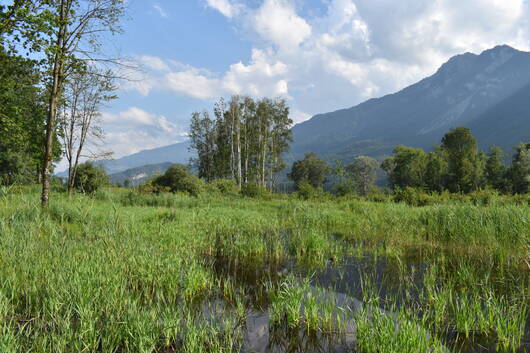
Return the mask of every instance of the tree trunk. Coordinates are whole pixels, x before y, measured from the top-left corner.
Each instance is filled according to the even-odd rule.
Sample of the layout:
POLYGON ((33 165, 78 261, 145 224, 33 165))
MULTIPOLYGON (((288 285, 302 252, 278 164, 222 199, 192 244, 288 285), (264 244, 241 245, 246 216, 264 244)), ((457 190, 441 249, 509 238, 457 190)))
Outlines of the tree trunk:
POLYGON ((48 206, 49 200, 52 161, 53 155, 53 144, 57 111, 60 89, 62 82, 64 59, 63 55, 64 45, 64 41, 66 33, 66 27, 67 25, 65 20, 66 14, 65 4, 61 1, 60 20, 61 26, 58 32, 56 43, 57 47, 57 51, 54 55, 54 59, 52 81, 52 85, 50 93, 48 114, 46 128, 46 141, 45 152, 43 160, 42 187, 41 202, 42 207, 48 206))
POLYGON ((237 153, 236 157, 237 159, 236 163, 237 169, 237 182, 239 187, 241 188, 242 174, 241 146, 241 139, 240 137, 241 131, 239 114, 237 114, 236 129, 236 153, 237 153))

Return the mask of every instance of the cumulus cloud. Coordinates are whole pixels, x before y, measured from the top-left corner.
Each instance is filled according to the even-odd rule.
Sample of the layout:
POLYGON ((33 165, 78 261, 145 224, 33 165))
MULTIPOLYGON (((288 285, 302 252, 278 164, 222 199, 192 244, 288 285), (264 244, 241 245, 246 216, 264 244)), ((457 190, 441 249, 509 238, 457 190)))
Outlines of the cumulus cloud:
POLYGON ((152 71, 146 79, 132 88, 144 94, 154 89, 163 89, 198 99, 207 100, 234 93, 258 96, 283 96, 289 98, 293 113, 298 111, 296 120, 301 121, 314 114, 355 105, 366 99, 393 92, 432 73, 444 62, 454 55, 468 51, 478 53, 499 44, 507 44, 526 51, 530 44, 530 12, 525 0, 446 0, 428 1, 406 0, 327 0, 324 11, 310 17, 303 15, 300 0, 262 0, 254 2, 257 6, 245 6, 233 0, 205 0, 207 6, 217 10, 242 29, 253 42, 251 59, 247 62, 238 62, 228 66, 224 72, 212 73, 202 69, 151 57, 141 57, 142 62, 152 71))
POLYGON ((288 68, 286 64, 274 58, 274 52, 254 49, 252 53, 250 62, 246 64, 239 62, 231 65, 223 75, 216 75, 206 70, 197 68, 170 60, 165 60, 157 57, 143 56, 137 59, 148 71, 138 74, 143 78, 127 83, 125 89, 134 90, 143 95, 149 94, 154 89, 171 91, 181 95, 203 100, 215 99, 225 95, 240 94, 251 95, 256 97, 269 96, 281 96, 288 97, 288 68))
POLYGON ((252 25, 258 34, 264 39, 276 45, 283 50, 293 50, 311 35, 312 30, 310 25, 302 18, 298 16, 293 6, 287 0, 265 0, 261 7, 251 17, 252 25))
POLYGON ((107 146, 111 146, 114 153, 115 158, 135 153, 141 150, 159 147, 178 142, 183 140, 187 137, 185 131, 170 121, 164 116, 151 113, 136 107, 131 107, 128 109, 118 113, 104 113, 101 117, 106 136, 103 149, 107 146))
POLYGON ((229 18, 231 18, 239 14, 241 6, 242 5, 235 4, 233 3, 229 0, 207 0, 206 4, 210 7, 217 10, 218 11, 225 16, 229 18))

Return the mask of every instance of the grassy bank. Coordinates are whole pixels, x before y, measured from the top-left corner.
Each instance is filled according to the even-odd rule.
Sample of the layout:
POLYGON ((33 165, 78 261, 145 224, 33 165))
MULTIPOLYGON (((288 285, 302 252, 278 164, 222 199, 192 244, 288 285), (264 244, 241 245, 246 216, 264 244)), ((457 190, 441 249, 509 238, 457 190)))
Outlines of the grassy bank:
POLYGON ((350 200, 301 201, 290 197, 267 200, 217 196, 191 197, 180 195, 143 195, 123 190, 105 190, 92 197, 57 194, 48 210, 38 209, 38 194, 29 189, 5 191, 0 198, 0 352, 233 352, 243 347, 250 311, 270 312, 270 332, 284 324, 292 330, 317 333, 321 335, 341 333, 341 324, 334 329, 337 317, 329 303, 314 300, 308 304, 308 287, 325 287, 313 280, 320 271, 352 258, 383 258, 392 263, 391 281, 379 281, 376 269, 368 268, 362 275, 362 301, 370 307, 393 312, 404 322, 397 335, 391 333, 396 329, 386 316, 364 311, 352 314, 359 323, 357 349, 361 352, 377 351, 379 343, 395 346, 397 352, 412 352, 427 346, 450 346, 451 351, 466 350, 466 345, 475 339, 483 339, 500 351, 516 351, 524 339, 529 299, 529 206, 507 202, 479 205, 469 202, 450 202, 415 208, 403 203, 350 200), (429 338, 417 339, 419 330, 431 333, 429 338), (328 317, 316 314, 326 310, 328 317))

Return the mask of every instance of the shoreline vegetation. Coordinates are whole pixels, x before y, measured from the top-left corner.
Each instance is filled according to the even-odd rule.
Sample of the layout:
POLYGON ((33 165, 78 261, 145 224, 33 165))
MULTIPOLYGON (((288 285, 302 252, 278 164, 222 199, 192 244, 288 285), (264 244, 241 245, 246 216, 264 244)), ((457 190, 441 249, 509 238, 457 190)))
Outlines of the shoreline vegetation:
POLYGON ((300 199, 299 195, 270 194, 251 197, 213 193, 191 196, 180 193, 147 194, 122 188, 103 188, 90 195, 72 195, 58 191, 47 209, 38 208, 38 187, 3 187, 0 196, 0 333, 0 350, 7 352, 91 351, 112 352, 210 352, 283 351, 311 351, 378 352, 392 346, 394 352, 446 351, 457 352, 477 352, 479 347, 501 352, 525 352, 529 346, 530 265, 528 223, 530 211, 528 198, 487 194, 452 195, 421 207, 391 200, 386 194, 375 198, 353 196, 300 199), (355 311, 343 303, 362 302, 362 309, 355 311))

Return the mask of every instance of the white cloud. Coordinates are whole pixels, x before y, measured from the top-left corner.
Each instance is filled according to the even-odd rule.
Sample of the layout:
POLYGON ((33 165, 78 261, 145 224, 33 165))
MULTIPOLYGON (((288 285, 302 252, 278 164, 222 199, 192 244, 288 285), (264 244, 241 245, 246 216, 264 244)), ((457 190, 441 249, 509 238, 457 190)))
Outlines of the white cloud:
POLYGON ((226 17, 231 18, 238 15, 240 12, 241 5, 234 4, 228 0, 207 0, 207 6, 217 10, 226 17))
POLYGON ((136 107, 132 107, 119 113, 104 113, 101 118, 105 134, 105 141, 101 149, 112 149, 115 158, 135 153, 141 150, 159 147, 178 142, 183 140, 186 136, 185 130, 180 128, 175 124, 170 121, 164 116, 151 113, 136 107))
POLYGON ((327 9, 323 13, 304 18, 299 10, 301 2, 297 0, 259 0, 256 7, 244 6, 233 0, 206 0, 207 6, 216 9, 244 30, 247 38, 253 41, 252 55, 248 62, 238 62, 228 66, 224 72, 211 73, 203 69, 154 57, 140 57, 143 64, 151 70, 145 79, 131 86, 144 95, 155 89, 164 89, 205 101, 235 93, 259 96, 283 96, 289 98, 293 113, 304 111, 295 120, 303 120, 309 115, 355 105, 366 99, 393 92, 430 74, 453 55, 469 51, 477 53, 504 42, 519 49, 528 49, 530 45, 530 11, 524 0, 444 0, 428 1, 406 0, 326 0, 327 9))
POLYGON ((208 78, 207 76, 203 75, 196 69, 189 69, 191 70, 176 72, 169 72, 164 78, 165 82, 164 86, 172 90, 181 94, 200 99, 208 99, 218 97, 224 93, 220 90, 220 80, 213 78, 208 78))
POLYGON ((203 100, 209 100, 232 94, 246 94, 258 97, 265 96, 288 96, 288 67, 283 62, 273 59, 273 51, 265 51, 254 49, 249 63, 245 64, 241 62, 230 65, 224 75, 215 75, 206 70, 196 68, 173 61, 150 56, 143 56, 136 59, 146 68, 147 72, 138 72, 141 78, 127 82, 123 89, 134 90, 143 95, 147 95, 154 89, 168 90, 186 96, 203 100))
POLYGON ((161 59, 161 58, 153 56, 149 56, 146 55, 138 57, 138 62, 142 65, 146 67, 147 69, 161 71, 170 71, 170 69, 166 62, 161 59))
POLYGON ((310 25, 302 18, 296 14, 294 7, 287 0, 265 0, 261 7, 251 17, 252 25, 258 34, 264 39, 273 43, 283 50, 293 50, 311 35, 312 30, 310 25))
POLYGON ((160 5, 156 4, 152 6, 160 16, 164 18, 168 18, 169 16, 169 15, 160 5))
POLYGON ((255 49, 252 53, 252 60, 247 66, 240 62, 236 64, 232 64, 222 80, 224 91, 231 94, 246 94, 254 96, 286 96, 288 93, 288 83, 287 79, 288 69, 287 65, 280 61, 271 59, 271 54, 264 51, 255 49))

